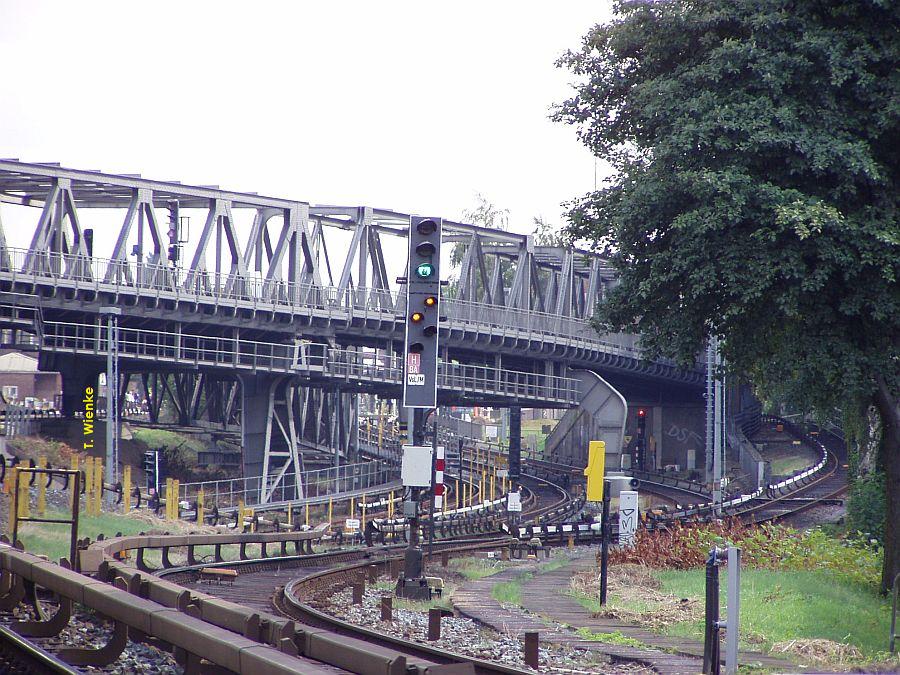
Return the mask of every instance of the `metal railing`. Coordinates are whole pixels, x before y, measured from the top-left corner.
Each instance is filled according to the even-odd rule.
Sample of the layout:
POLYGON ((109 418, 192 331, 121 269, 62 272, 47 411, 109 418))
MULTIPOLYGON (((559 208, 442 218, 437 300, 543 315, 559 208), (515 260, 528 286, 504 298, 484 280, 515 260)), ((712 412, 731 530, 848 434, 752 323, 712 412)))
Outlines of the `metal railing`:
MULTIPOLYGON (((347 321, 355 317, 374 318, 395 323, 397 314, 405 311, 405 296, 401 293, 369 288, 344 289, 225 273, 193 271, 171 265, 136 261, 121 261, 68 254, 37 252, 26 249, 7 248, 9 263, 0 268, 0 278, 32 284, 46 282, 53 287, 98 292, 145 294, 155 298, 265 310, 281 309, 289 312, 347 321)), ((598 335, 587 319, 455 299, 446 298, 441 301, 449 318, 449 325, 470 325, 489 328, 492 333, 522 333, 588 344, 593 348, 635 358, 640 357, 639 336, 628 334, 598 335)))
MULTIPOLYGON (((375 489, 399 478, 399 468, 379 459, 370 461, 307 471, 286 473, 268 501, 273 502, 295 501, 298 506, 323 497, 339 498, 345 493, 375 489)), ((252 506, 258 501, 260 484, 265 477, 254 476, 240 478, 188 483, 179 485, 179 499, 193 503, 202 489, 205 498, 211 500, 219 509, 236 507, 240 499, 246 506, 252 506)))
MULTIPOLYGON (((299 342, 288 344, 130 328, 119 328, 119 355, 123 358, 252 371, 260 370, 397 386, 402 382, 402 360, 396 356, 376 358, 374 354, 355 350, 330 348, 323 344, 299 342)), ((438 387, 471 395, 484 395, 568 405, 577 404, 581 385, 577 379, 482 366, 440 362, 438 373, 438 387)), ((43 323, 43 350, 104 356, 107 348, 106 327, 100 324, 91 324, 49 321, 43 323)))

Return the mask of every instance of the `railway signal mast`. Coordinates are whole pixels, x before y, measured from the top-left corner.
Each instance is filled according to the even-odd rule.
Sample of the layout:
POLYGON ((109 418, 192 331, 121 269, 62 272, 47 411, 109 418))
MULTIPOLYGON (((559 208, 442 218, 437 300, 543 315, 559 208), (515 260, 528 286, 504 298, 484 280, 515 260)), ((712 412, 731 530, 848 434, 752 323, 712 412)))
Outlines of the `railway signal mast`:
POLYGON ((437 410, 438 326, 440 319, 440 259, 442 219, 433 217, 410 216, 408 272, 406 282, 406 299, 403 390, 403 406, 412 409, 412 445, 404 445, 401 475, 407 494, 404 501, 404 515, 409 523, 409 543, 405 556, 404 575, 397 581, 397 596, 413 599, 430 599, 430 591, 423 573, 423 554, 419 542, 419 500, 421 489, 432 486, 433 466, 433 447, 425 444, 425 425, 428 412, 437 410))

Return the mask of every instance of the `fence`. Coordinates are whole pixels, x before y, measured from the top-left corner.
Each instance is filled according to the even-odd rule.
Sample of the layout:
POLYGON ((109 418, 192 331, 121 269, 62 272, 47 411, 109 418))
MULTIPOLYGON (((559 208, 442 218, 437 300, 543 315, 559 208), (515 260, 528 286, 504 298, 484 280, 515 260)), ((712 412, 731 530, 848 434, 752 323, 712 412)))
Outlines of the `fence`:
MULTIPOLYGON (((370 461, 307 471, 285 473, 268 501, 276 503, 290 501, 304 502, 355 491, 369 490, 386 484, 399 478, 399 469, 381 460, 370 461)), ((179 499, 193 503, 202 489, 204 497, 221 508, 237 507, 240 500, 247 505, 256 504, 259 500, 259 488, 262 476, 189 483, 179 485, 179 499)))

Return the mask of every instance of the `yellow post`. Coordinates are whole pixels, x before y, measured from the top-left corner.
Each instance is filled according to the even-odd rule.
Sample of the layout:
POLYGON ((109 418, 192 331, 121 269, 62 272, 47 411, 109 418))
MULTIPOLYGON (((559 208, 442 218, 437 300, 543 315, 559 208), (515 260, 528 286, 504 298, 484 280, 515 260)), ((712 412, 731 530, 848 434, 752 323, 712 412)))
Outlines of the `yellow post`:
POLYGON ((310 506, 308 502, 305 505, 305 524, 308 528, 309 525, 310 517, 310 506))
POLYGON ((177 520, 179 517, 179 510, 178 505, 179 503, 180 481, 176 479, 173 482, 173 519, 177 520))
POLYGON ((328 522, 330 523, 332 522, 333 510, 333 498, 329 496, 328 507, 328 522))
MULTIPOLYGON (((70 495, 69 498, 69 504, 70 510, 74 505, 79 498, 75 491, 75 482, 73 477, 70 477, 69 488, 70 495)), ((79 459, 77 455, 71 456, 70 468, 74 471, 79 471, 79 459)))
POLYGON ((495 498, 495 488, 496 476, 494 473, 491 477, 490 482, 490 498, 492 502, 495 498))
POLYGON ((30 515, 30 499, 29 482, 32 474, 26 472, 22 472, 19 477, 18 518, 28 518, 30 515))
POLYGON ((103 464, 102 459, 98 457, 95 460, 94 477, 95 481, 94 500, 94 516, 100 515, 103 492, 103 464))
POLYGON ((586 501, 599 502, 603 500, 603 482, 605 467, 605 441, 589 441, 589 450, 588 465, 584 470, 584 474, 587 478, 586 493, 586 501))
POLYGON ((388 511, 388 518, 391 519, 393 518, 394 508, 394 492, 393 490, 389 492, 388 511))
POLYGON ((203 489, 199 489, 197 497, 197 522, 200 526, 204 524, 204 519, 205 511, 204 507, 205 501, 205 493, 203 489))
POLYGON ((247 514, 250 519, 251 519, 250 526, 250 531, 251 533, 255 532, 255 526, 254 513, 256 512, 252 509, 248 509, 247 514))
POLYGON ((17 516, 16 509, 13 508, 12 501, 15 496, 15 478, 18 471, 18 467, 14 466, 8 470, 7 475, 9 489, 10 501, 8 512, 9 518, 8 534, 12 538, 12 533, 15 527, 15 521, 17 516))
POLYGON ((172 520, 173 518, 172 512, 173 499, 172 495, 173 479, 167 477, 166 482, 166 486, 165 497, 166 501, 165 512, 165 516, 166 520, 172 520))
POLYGON ((129 513, 131 509, 130 505, 131 493, 131 465, 127 465, 123 467, 122 493, 123 511, 125 514, 129 513))
POLYGON ((349 512, 349 516, 347 517, 354 518, 355 516, 355 500, 352 496, 350 499, 349 512))
POLYGON ((245 516, 244 501, 239 499, 238 504, 238 508, 237 531, 242 533, 244 526, 244 520, 245 516))
POLYGON ((293 504, 289 503, 287 509, 287 526, 291 529, 293 524, 292 521, 292 505, 293 504))
POLYGON ((85 494, 86 498, 85 503, 85 511, 86 515, 92 515, 94 506, 93 497, 95 487, 94 478, 94 464, 93 457, 86 457, 84 469, 85 473, 85 494))
POLYGON ((455 481, 455 487, 454 491, 455 497, 455 508, 457 511, 460 507, 460 483, 457 478, 455 481))
MULTIPOLYGON (((40 517, 44 517, 46 510, 46 487, 47 483, 46 478, 46 474, 37 474, 36 479, 38 482, 38 489, 37 512, 40 517)), ((45 456, 40 456, 37 463, 37 467, 44 469, 47 465, 47 460, 45 456)))
POLYGON ((367 503, 364 495, 361 499, 361 523, 360 528, 361 533, 365 528, 366 512, 367 503))

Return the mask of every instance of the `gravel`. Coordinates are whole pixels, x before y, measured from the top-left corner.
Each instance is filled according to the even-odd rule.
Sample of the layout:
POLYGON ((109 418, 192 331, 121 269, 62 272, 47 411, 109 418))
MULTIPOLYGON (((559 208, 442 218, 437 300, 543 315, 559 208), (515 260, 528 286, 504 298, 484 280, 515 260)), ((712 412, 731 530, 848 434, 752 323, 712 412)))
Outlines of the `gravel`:
MULTIPOLYGON (((116 662, 106 667, 80 666, 80 670, 87 673, 106 673, 114 675, 145 674, 165 674, 179 675, 185 671, 176 663, 172 654, 146 644, 129 641, 126 647, 116 662)), ((50 638, 27 638, 53 654, 63 648, 99 648, 107 643, 112 632, 112 623, 100 621, 92 612, 76 609, 68 625, 58 636, 50 638)), ((33 608, 21 604, 11 612, 0 612, 0 622, 7 626, 14 621, 34 619, 33 608)), ((50 615, 55 611, 52 607, 47 607, 47 611, 50 615)))
MULTIPOLYGON (((368 587, 364 593, 362 606, 353 605, 351 589, 344 589, 330 596, 322 608, 341 619, 411 641, 426 644, 467 656, 488 660, 524 669, 521 635, 514 628, 503 633, 485 627, 470 619, 461 617, 445 617, 441 624, 441 639, 433 642, 427 641, 428 613, 393 607, 393 621, 389 624, 380 620, 380 598, 385 593, 368 587)), ((613 664, 599 653, 557 645, 545 644, 539 648, 540 673, 625 673, 648 672, 645 667, 626 664, 613 664)), ((380 581, 389 581, 385 576, 380 581)))

